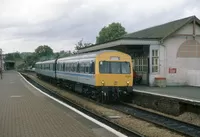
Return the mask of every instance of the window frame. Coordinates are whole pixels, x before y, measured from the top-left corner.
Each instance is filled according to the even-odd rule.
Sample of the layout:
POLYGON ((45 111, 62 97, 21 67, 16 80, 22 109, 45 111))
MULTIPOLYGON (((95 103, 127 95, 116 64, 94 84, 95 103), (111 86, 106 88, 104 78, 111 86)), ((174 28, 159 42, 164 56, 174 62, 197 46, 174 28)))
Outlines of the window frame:
POLYGON ((122 63, 126 62, 127 61, 99 61, 99 73, 102 74, 131 74, 131 69, 130 64, 131 66, 130 62, 128 62, 126 63, 129 63, 129 73, 122 73, 122 63), (111 63, 115 63, 113 62, 117 63, 115 62, 120 63, 120 73, 111 73, 111 63), (101 72, 100 67, 100 63, 103 62, 110 63, 108 64, 109 70, 109 72, 101 72))
POLYGON ((152 55, 151 60, 152 58, 151 65, 151 72, 154 73, 159 73, 160 69, 159 71, 159 49, 152 49, 151 54, 152 55))

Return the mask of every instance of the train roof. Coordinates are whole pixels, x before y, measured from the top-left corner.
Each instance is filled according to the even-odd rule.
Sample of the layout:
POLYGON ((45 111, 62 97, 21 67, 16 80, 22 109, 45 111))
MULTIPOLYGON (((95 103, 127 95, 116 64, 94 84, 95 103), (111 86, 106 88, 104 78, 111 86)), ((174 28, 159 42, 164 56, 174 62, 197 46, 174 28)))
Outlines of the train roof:
POLYGON ((112 50, 103 50, 99 51, 87 53, 80 54, 71 56, 58 59, 58 61, 71 60, 81 59, 79 58, 84 59, 94 58, 98 55, 102 53, 109 52, 118 52, 120 51, 112 50))
MULTIPOLYGON (((119 52, 121 51, 113 50, 102 50, 94 52, 80 54, 67 57, 61 58, 56 61, 60 62, 70 60, 74 60, 72 61, 82 59, 86 60, 95 58, 96 56, 102 53, 109 52, 119 52)), ((37 62, 36 64, 51 63, 55 62, 55 58, 54 60, 52 60, 37 62)))
POLYGON ((51 63, 55 62, 55 58, 54 60, 50 60, 44 61, 36 62, 36 64, 47 63, 51 63))

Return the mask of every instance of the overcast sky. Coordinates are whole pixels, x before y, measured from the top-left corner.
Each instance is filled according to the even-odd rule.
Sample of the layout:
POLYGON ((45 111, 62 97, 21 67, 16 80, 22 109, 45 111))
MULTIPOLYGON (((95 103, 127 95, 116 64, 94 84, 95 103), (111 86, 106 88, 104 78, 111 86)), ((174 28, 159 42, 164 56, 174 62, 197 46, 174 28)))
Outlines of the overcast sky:
POLYGON ((5 53, 18 51, 21 52, 32 52, 40 45, 47 44, 55 51, 66 50, 73 50, 76 43, 81 39, 87 42, 95 43, 96 36, 102 27, 113 22, 120 22, 125 27, 127 32, 132 32, 152 26, 178 19, 194 15, 200 18, 200 12, 199 8, 200 4, 200 0, 0 0, 0 48, 2 48, 5 53))

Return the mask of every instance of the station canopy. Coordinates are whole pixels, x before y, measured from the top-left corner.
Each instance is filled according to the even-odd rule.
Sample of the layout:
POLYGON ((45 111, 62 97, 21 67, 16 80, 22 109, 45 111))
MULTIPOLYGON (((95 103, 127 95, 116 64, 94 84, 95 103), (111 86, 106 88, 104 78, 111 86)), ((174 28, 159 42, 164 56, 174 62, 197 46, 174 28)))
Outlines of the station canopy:
POLYGON ((121 45, 149 45, 160 44, 166 39, 186 25, 190 23, 192 23, 200 25, 200 20, 195 16, 191 16, 189 17, 177 20, 163 24, 156 26, 148 28, 135 32, 123 35, 123 36, 119 38, 112 41, 106 42, 107 43, 96 44, 86 47, 82 48, 77 52, 82 53, 94 51, 105 49, 121 45))

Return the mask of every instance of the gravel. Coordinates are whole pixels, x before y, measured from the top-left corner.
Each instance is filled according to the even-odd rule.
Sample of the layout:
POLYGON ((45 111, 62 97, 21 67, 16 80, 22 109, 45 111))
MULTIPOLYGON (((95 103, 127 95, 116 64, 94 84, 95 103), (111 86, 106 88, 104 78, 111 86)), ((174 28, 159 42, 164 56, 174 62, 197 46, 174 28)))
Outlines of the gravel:
POLYGON ((196 114, 191 112, 185 112, 182 114, 178 116, 174 116, 170 115, 160 112, 158 112, 158 111, 147 108, 144 108, 140 106, 134 105, 136 104, 131 104, 132 106, 142 109, 152 112, 165 116, 178 120, 188 123, 193 124, 199 126, 200 126, 200 114, 196 114))
MULTIPOLYGON (((105 117, 110 118, 111 121, 119 124, 122 126, 140 133, 148 137, 183 137, 183 136, 179 134, 169 130, 147 122, 136 118, 117 111, 103 107, 99 105, 78 96, 69 92, 66 92, 66 90, 64 90, 52 85, 37 78, 32 75, 27 75, 31 78, 47 88, 51 89, 71 100, 74 101, 80 105, 84 106, 84 107, 89 109, 94 112, 105 117)), ((182 116, 183 118, 186 116, 182 116)))

